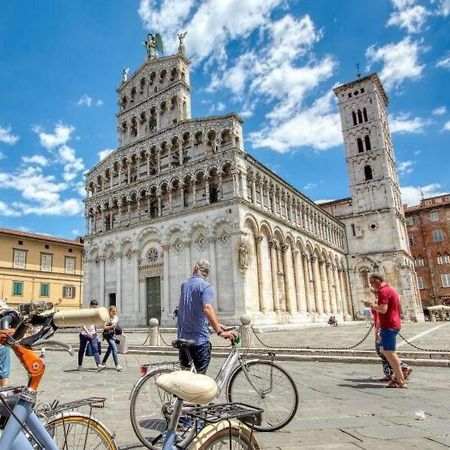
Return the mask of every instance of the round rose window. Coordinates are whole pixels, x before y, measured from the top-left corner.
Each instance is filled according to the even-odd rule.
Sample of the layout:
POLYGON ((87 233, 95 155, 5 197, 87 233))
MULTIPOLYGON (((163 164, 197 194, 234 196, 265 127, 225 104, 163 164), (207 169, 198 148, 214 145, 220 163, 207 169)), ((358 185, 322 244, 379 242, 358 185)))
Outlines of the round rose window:
POLYGON ((156 248, 150 248, 147 254, 147 258, 150 263, 154 263, 157 261, 158 257, 158 252, 156 248))

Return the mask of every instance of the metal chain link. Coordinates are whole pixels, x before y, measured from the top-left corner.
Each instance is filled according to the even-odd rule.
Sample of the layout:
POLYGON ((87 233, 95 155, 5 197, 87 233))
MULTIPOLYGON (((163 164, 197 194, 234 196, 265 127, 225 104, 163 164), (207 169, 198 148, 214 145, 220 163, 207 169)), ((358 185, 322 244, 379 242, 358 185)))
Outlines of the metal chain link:
POLYGON ((266 348, 277 349, 301 350, 307 349, 310 350, 349 350, 357 347, 363 343, 368 337, 373 329, 373 324, 365 335, 360 341, 355 344, 351 346, 343 347, 317 347, 305 346, 301 347, 289 346, 282 346, 268 345, 262 341, 256 332, 252 325, 251 328, 256 338, 261 345, 266 348))
POLYGON ((439 349, 427 349, 417 346, 414 344, 413 344, 400 333, 399 334, 399 335, 407 344, 416 349, 421 351, 428 352, 448 353, 450 352, 450 349, 445 350, 439 349))

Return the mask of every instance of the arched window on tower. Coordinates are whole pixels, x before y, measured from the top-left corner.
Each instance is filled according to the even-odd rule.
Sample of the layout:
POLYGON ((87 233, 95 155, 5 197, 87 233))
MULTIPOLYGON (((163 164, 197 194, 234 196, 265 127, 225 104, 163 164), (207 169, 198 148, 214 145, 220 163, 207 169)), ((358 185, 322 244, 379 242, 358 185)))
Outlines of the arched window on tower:
POLYGON ((361 110, 358 110, 357 115, 358 113, 358 122, 360 125, 363 121, 363 118, 361 110))
POLYGON ((371 150, 371 145, 370 138, 367 134, 364 138, 366 150, 368 151, 371 150))
POLYGON ((353 124, 354 125, 356 126, 357 124, 357 119, 356 114, 353 110, 352 112, 353 124))
POLYGON ((366 165, 364 168, 365 179, 366 181, 374 179, 373 178, 372 169, 370 165, 366 165))
POLYGON ((367 111, 365 107, 363 109, 363 113, 364 121, 367 122, 368 120, 367 111))
POLYGON ((364 152, 363 143, 361 138, 357 138, 358 153, 360 153, 364 152))

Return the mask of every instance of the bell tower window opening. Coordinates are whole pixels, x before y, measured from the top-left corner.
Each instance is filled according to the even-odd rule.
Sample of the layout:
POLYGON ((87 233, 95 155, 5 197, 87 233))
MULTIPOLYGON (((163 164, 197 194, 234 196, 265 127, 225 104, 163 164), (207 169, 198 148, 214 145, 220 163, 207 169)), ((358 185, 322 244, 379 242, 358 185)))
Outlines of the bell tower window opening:
POLYGON ((352 113, 353 125, 356 126, 357 124, 357 119, 356 114, 353 110, 352 113))
POLYGON ((373 179, 373 175, 371 166, 370 165, 366 165, 364 168, 364 172, 365 178, 366 181, 371 180, 373 179))
POLYGON ((364 106, 363 111, 364 122, 367 122, 368 121, 367 110, 364 106))
POLYGON ((367 134, 364 138, 366 150, 368 151, 371 150, 371 145, 370 138, 367 134))
POLYGON ((363 143, 361 138, 357 138, 358 153, 360 153, 364 152, 363 143))
POLYGON ((357 114, 358 116, 358 122, 360 125, 363 121, 363 118, 361 110, 358 110, 357 114))

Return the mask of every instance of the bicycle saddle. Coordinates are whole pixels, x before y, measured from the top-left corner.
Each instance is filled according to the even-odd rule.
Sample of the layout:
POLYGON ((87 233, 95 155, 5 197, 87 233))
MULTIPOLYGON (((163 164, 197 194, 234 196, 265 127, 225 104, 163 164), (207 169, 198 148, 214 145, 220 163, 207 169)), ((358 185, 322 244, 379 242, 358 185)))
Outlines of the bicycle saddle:
POLYGON ((159 376, 156 381, 157 386, 165 391, 174 395, 188 402, 202 405, 209 403, 214 400, 218 391, 218 387, 215 381, 211 378, 205 375, 198 374, 188 371, 177 371, 165 374, 159 376))
POLYGON ((179 349, 183 349, 188 348, 196 344, 195 343, 193 340, 183 339, 177 339, 173 341, 172 342, 172 346, 175 348, 179 349))

